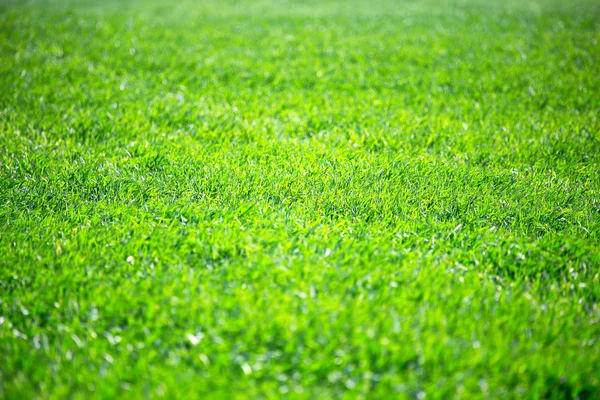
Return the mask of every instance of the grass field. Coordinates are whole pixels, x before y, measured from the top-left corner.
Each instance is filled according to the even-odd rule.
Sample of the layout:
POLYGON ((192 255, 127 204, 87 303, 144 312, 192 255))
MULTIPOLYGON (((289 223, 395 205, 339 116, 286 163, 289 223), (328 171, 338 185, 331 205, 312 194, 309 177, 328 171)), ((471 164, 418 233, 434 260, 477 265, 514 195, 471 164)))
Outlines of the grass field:
POLYGON ((600 3, 590 0, 304 1, 0 0, 0 398, 280 398, 600 398, 600 3))

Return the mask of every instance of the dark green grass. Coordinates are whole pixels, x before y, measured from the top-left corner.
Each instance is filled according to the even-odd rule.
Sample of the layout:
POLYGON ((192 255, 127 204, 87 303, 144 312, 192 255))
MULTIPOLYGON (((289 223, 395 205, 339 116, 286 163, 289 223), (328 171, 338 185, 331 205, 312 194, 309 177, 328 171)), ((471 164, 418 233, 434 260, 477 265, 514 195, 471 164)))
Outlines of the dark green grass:
POLYGON ((438 1, 312 2, 12 1, 0 0, 0 398, 254 397, 347 398, 598 398, 600 394, 600 79, 600 5, 593 1, 438 1))

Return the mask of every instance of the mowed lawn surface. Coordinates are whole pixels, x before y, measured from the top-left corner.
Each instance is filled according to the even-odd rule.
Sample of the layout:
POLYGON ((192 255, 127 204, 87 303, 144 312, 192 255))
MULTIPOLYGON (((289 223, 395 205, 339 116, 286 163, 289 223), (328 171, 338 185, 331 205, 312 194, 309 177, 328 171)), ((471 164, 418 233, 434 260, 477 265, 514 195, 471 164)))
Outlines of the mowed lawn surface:
POLYGON ((481 0, 415 1, 30 1, 0 0, 0 398, 138 398, 142 397, 273 398, 599 398, 600 389, 600 2, 582 0, 492 1, 481 0))

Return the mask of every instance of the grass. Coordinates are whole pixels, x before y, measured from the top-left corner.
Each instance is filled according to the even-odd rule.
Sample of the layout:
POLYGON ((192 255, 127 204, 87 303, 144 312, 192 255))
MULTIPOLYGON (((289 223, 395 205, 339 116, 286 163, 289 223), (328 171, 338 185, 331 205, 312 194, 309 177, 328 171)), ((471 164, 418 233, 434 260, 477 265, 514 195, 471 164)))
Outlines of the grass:
POLYGON ((142 397, 277 398, 596 398, 600 397, 600 3, 590 0, 486 1, 482 0, 360 1, 116 1, 0 0, 0 398, 138 398, 142 397))

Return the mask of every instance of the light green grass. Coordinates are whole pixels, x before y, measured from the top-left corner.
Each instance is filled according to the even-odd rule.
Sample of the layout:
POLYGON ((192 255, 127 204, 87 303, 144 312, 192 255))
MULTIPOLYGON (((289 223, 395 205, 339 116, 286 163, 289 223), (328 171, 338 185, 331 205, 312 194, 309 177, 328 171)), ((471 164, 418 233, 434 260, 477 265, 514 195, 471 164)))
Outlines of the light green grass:
POLYGON ((600 3, 593 1, 308 1, 12 1, 0 0, 0 398, 268 397, 315 398, 600 398, 600 3))

